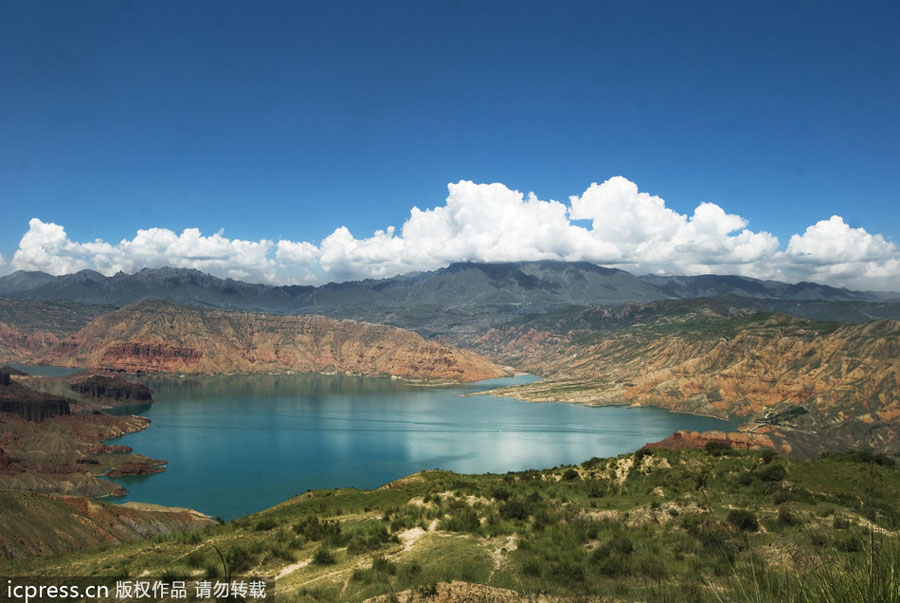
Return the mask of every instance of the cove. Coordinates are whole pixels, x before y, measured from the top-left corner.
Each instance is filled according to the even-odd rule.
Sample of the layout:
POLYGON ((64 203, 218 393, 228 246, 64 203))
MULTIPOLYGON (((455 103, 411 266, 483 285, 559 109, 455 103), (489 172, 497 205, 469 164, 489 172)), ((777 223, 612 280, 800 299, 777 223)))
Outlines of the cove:
POLYGON ((421 470, 442 469, 465 473, 495 473, 578 463, 595 456, 602 457, 633 451, 646 443, 662 439, 679 429, 704 430, 733 428, 734 423, 651 408, 604 407, 594 408, 562 403, 534 403, 485 395, 461 396, 503 385, 535 381, 532 375, 445 387, 423 387, 385 378, 312 375, 266 375, 175 378, 155 378, 144 380, 154 393, 154 405, 126 409, 152 419, 149 429, 110 441, 131 446, 138 453, 169 461, 167 470, 159 475, 115 477, 130 493, 116 502, 135 501, 193 508, 225 520, 262 510, 310 489, 350 487, 369 489, 421 470))

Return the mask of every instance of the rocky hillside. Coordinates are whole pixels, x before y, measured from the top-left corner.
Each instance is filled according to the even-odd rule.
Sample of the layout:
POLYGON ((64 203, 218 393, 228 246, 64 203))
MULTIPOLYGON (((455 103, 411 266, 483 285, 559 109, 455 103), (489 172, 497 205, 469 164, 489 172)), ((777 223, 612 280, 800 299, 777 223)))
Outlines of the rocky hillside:
POLYGON ((114 415, 99 412, 101 408, 132 403, 151 404, 152 399, 146 387, 115 378, 80 373, 58 378, 34 377, 4 366, 0 371, 0 490, 12 489, 83 496, 125 495, 125 488, 101 476, 150 474, 164 471, 165 461, 136 454, 127 446, 103 444, 103 441, 147 428, 151 421, 143 417, 114 415))
POLYGON ((97 316, 114 309, 109 306, 98 306, 65 301, 37 301, 0 298, 0 362, 23 362, 34 355, 57 345, 64 338, 76 332, 97 316))
POLYGON ((136 416, 115 416, 102 413, 59 415, 37 422, 22 419, 10 413, 0 413, 0 490, 11 489, 94 497, 125 494, 127 490, 112 481, 101 478, 105 475, 132 475, 162 472, 166 461, 154 459, 135 453, 127 446, 102 444, 102 441, 145 429, 151 423, 147 418, 136 416))
POLYGON ((338 321, 319 316, 290 316, 236 312, 195 308, 149 300, 98 317, 81 330, 38 358, 40 362, 57 365, 133 372, 211 373, 328 372, 364 375, 389 375, 419 380, 474 381, 505 376, 505 370, 477 354, 426 340, 415 333, 392 327, 349 321, 338 321))
POLYGON ((594 458, 579 465, 495 475, 463 475, 439 471, 423 471, 370 491, 352 489, 309 491, 267 510, 192 534, 54 557, 0 561, 0 574, 5 576, 184 577, 188 580, 222 580, 264 576, 274 578, 279 601, 511 601, 555 602, 664 601, 839 601, 896 602, 900 559, 899 523, 900 472, 884 458, 870 455, 840 455, 808 462, 781 457, 772 451, 713 446, 708 450, 645 449, 610 459, 594 458))
POLYGON ((193 510, 132 503, 117 505, 80 497, 43 495, 20 491, 0 491, 0 505, 5 510, 0 516, 0 558, 13 559, 46 556, 131 542, 216 525, 216 521, 193 510))
POLYGON ((900 453, 900 395, 897 385, 900 374, 900 323, 886 319, 858 325, 813 321, 760 312, 716 300, 658 302, 560 313, 502 329, 495 329, 467 343, 490 356, 545 377, 541 382, 494 392, 533 401, 559 401, 598 405, 621 404, 661 407, 676 411, 724 417, 735 415, 752 419, 752 428, 779 441, 783 450, 805 455, 819 453, 824 445, 848 447, 864 446, 895 454, 900 453))
POLYGON ((40 422, 54 416, 71 414, 70 399, 25 387, 12 379, 15 374, 20 372, 3 366, 0 370, 0 413, 11 413, 22 419, 33 422, 40 422))
POLYGON ((338 319, 359 320, 408 328, 425 336, 478 333, 518 316, 533 316, 574 306, 586 307, 666 299, 735 296, 754 301, 762 309, 809 317, 862 321, 874 318, 900 318, 900 292, 854 291, 812 283, 791 284, 733 276, 637 276, 622 270, 602 267, 586 262, 533 261, 493 263, 462 262, 433 271, 410 273, 387 278, 309 286, 272 286, 218 278, 196 270, 172 268, 144 269, 134 274, 121 273, 108 277, 91 270, 57 276, 36 272, 17 272, 0 278, 0 295, 32 300, 57 300, 121 306, 149 299, 163 299, 174 303, 235 310, 284 314, 319 314, 338 319))

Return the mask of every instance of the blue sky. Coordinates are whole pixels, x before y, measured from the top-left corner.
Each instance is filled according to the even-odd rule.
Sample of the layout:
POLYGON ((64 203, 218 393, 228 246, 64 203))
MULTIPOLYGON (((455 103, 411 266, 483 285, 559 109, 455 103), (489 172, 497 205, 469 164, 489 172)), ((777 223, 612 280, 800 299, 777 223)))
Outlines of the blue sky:
MULTIPOLYGON (((114 246, 142 229, 159 228, 181 235, 187 227, 230 240, 307 242, 316 249, 294 267, 279 264, 267 273, 222 262, 197 266, 254 280, 296 281, 386 274, 411 267, 430 268, 450 258, 404 248, 407 259, 382 271, 370 269, 397 249, 358 251, 377 229, 404 226, 414 205, 424 210, 447 204, 448 182, 494 183, 568 205, 570 195, 584 195, 591 185, 620 175, 689 221, 697 206, 707 201, 744 220, 741 229, 777 236, 777 249, 733 258, 725 267, 703 257, 664 261, 634 247, 594 248, 584 257, 641 271, 729 272, 857 285, 845 249, 862 244, 873 248, 855 262, 872 262, 872 281, 882 288, 895 282, 900 228, 896 174, 900 165, 900 4, 828 2, 565 2, 351 2, 97 2, 0 3, 0 166, 0 248, 6 272, 18 267, 138 269, 142 258, 110 261, 107 248, 69 248, 100 239, 114 246), (807 240, 805 256, 842 264, 839 270, 803 272, 798 263, 767 274, 760 263, 788 250, 789 239, 837 213, 843 220, 830 234, 850 233, 837 256, 807 240), (342 263, 322 263, 323 241, 344 225, 353 236, 342 263), (65 229, 65 244, 54 238, 29 225, 31 218, 65 229), (13 259, 27 230, 40 250, 13 259), (69 252, 77 261, 54 261, 69 252)), ((647 245, 682 239, 671 230, 642 239, 647 245)), ((460 259, 504 259, 503 252, 465 253, 460 259)), ((571 220, 599 237, 595 215, 591 217, 571 220)), ((573 258, 572 245, 564 248, 533 252, 573 258)), ((640 199, 619 209, 640 213, 640 199)), ((614 212, 617 206, 604 199, 594 204, 614 212)), ((275 246, 263 255, 274 261, 275 246)))

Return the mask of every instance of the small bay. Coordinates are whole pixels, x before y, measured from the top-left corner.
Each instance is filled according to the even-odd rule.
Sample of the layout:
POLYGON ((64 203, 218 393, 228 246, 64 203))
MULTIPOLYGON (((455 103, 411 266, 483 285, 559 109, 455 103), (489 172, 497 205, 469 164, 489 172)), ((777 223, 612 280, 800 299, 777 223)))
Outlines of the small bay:
POLYGON ((128 409, 151 418, 150 428, 112 441, 133 447, 137 453, 168 460, 168 469, 159 475, 115 477, 130 493, 116 502, 129 500, 190 508, 228 519, 264 509, 310 489, 347 487, 374 488, 392 480, 424 469, 442 469, 465 473, 500 473, 531 468, 545 468, 633 451, 646 443, 662 439, 679 429, 703 430, 732 428, 738 423, 647 408, 608 407, 596 408, 557 403, 535 403, 483 395, 463 396, 503 385, 533 381, 531 376, 444 387, 423 387, 385 378, 312 375, 261 375, 146 379, 154 394, 154 405, 128 409))

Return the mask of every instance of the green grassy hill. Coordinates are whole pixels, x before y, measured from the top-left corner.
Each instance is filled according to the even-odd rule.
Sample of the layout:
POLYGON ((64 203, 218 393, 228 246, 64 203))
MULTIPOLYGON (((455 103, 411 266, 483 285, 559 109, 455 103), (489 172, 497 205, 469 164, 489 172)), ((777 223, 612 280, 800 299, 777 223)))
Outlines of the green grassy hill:
POLYGON ((710 450, 646 450, 609 459, 592 459, 578 466, 495 475, 461 475, 440 471, 421 472, 372 491, 349 489, 308 492, 261 513, 188 534, 50 558, 0 563, 0 574, 194 577, 275 576, 279 600, 357 601, 380 595, 419 598, 448 593, 448 582, 460 598, 494 596, 496 601, 543 593, 552 598, 660 601, 897 601, 900 582, 900 506, 900 473, 889 458, 863 454, 834 456, 813 461, 790 460, 768 451, 722 449, 711 445, 710 450))

